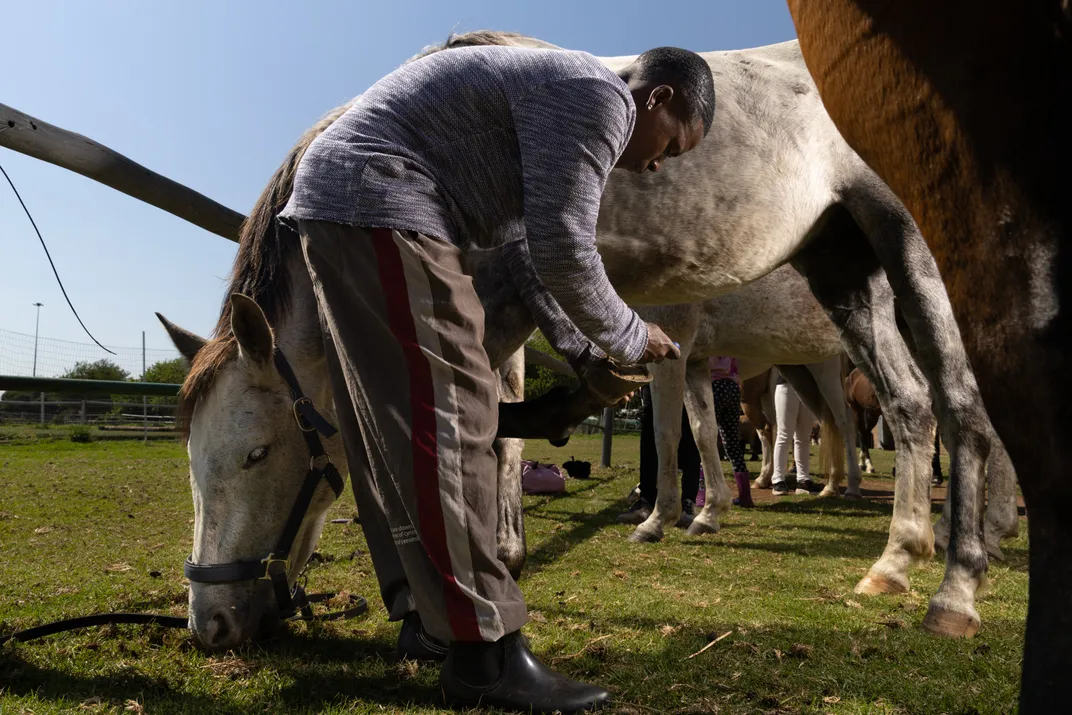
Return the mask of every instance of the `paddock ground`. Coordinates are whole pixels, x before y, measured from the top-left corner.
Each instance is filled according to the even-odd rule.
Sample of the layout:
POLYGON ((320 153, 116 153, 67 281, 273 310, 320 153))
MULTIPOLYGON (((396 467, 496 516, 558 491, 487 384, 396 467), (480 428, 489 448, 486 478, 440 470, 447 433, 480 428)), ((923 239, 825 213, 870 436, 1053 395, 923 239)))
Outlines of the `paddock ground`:
MULTIPOLYGON (((879 492, 891 490, 892 453, 873 451, 880 474, 867 484, 876 497, 863 504, 796 496, 728 515, 720 534, 694 538, 675 530, 660 544, 636 546, 625 541, 631 528, 613 523, 636 479, 637 439, 616 438, 614 468, 593 470, 593 480, 571 480, 565 497, 525 497, 530 556, 522 586, 533 617, 527 631, 536 653, 565 672, 609 686, 619 713, 996 713, 1013 711, 1018 690, 1027 584, 1026 526, 1004 549, 1008 562, 990 566, 990 588, 977 602, 984 628, 972 640, 940 640, 920 629, 929 596, 942 578, 941 558, 916 566, 909 595, 858 597, 851 590, 885 545, 891 506, 879 492)), ((300 624, 278 639, 215 658, 197 651, 185 632, 117 626, 0 647, 0 713, 60 713, 441 712, 436 666, 392 663, 397 626, 386 622, 360 526, 328 524, 318 550, 326 560, 309 571, 309 588, 364 594, 372 607, 364 619, 308 627, 300 624)), ((61 618, 102 611, 186 612, 181 565, 191 542, 192 518, 185 452, 178 443, 31 441, 0 445, 0 633, 61 618)), ((572 455, 598 463, 599 437, 581 437, 560 450, 532 442, 526 456, 561 463, 572 455)), ((355 514, 349 492, 331 511, 336 519, 355 514)))

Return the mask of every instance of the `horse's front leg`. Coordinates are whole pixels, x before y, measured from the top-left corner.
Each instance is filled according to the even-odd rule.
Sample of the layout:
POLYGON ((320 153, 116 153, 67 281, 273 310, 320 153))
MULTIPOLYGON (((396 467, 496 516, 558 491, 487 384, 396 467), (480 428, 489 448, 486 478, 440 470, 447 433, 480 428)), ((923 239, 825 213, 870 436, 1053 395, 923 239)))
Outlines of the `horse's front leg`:
POLYGON ((637 527, 629 539, 634 542, 652 542, 661 540, 667 527, 675 525, 681 516, 682 508, 680 499, 677 460, 678 447, 681 435, 681 415, 683 406, 686 364, 686 356, 684 346, 679 360, 667 360, 650 368, 653 378, 651 386, 655 440, 658 460, 657 497, 651 515, 637 527))
MULTIPOLYGON (((500 438, 495 440, 494 447, 498 461, 497 470, 498 493, 497 498, 498 509, 497 548, 498 557, 506 566, 514 580, 519 578, 527 555, 522 504, 521 459, 525 440, 500 438)), ((517 351, 499 367, 499 401, 508 403, 521 402, 524 397, 524 349, 517 351)))
POLYGON ((719 532, 719 516, 729 511, 732 501, 731 494, 722 471, 717 448, 718 428, 714 407, 710 372, 706 360, 686 365, 686 385, 684 400, 690 424, 701 458, 704 475, 705 503, 699 515, 694 518, 686 532, 691 535, 719 532))

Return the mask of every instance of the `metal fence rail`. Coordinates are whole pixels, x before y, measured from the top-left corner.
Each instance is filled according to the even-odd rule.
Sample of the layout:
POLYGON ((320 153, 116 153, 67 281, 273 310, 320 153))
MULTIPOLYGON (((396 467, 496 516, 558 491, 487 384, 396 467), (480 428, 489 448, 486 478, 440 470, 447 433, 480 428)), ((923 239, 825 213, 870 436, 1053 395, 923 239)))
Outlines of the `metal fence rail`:
POLYGON ((37 401, 17 400, 0 400, 0 423, 38 423, 42 426, 49 424, 92 424, 98 426, 140 425, 144 435, 148 439, 150 420, 154 425, 153 431, 158 431, 161 424, 174 424, 175 405, 147 403, 148 396, 175 397, 182 386, 178 384, 126 381, 84 380, 0 375, 0 390, 9 391, 38 392, 41 398, 37 401), (95 394, 106 395, 142 395, 142 403, 82 399, 74 400, 62 398, 95 394), (50 394, 61 399, 46 399, 46 393, 50 394))

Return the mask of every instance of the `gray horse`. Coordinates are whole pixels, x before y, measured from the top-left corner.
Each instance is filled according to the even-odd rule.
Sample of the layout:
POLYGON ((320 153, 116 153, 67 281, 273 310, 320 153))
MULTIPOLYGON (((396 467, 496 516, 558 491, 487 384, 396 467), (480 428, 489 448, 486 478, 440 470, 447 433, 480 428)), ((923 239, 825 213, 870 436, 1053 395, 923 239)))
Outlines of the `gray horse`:
MULTIPOLYGON (((706 53, 718 87, 717 121, 705 143, 658 175, 614 176, 607 185, 598 223, 598 247, 611 281, 625 300, 637 306, 703 301, 746 285, 788 262, 802 274, 838 332, 849 355, 871 380, 893 427, 898 447, 894 517, 887 549, 857 588, 864 593, 908 590, 907 567, 933 554, 934 540, 929 517, 930 460, 934 428, 928 385, 944 405, 942 434, 953 457, 953 478, 980 485, 990 431, 941 280, 919 231, 899 201, 840 137, 824 110, 795 42, 748 50, 706 53), (898 329, 897 312, 905 319, 907 341, 898 329)), ((293 171, 307 144, 346 108, 339 108, 306 134, 271 181, 245 227, 230 290, 256 300, 227 303, 213 339, 207 342, 167 324, 176 344, 194 363, 184 394, 192 418, 189 445, 195 506, 194 560, 204 564, 256 558, 270 550, 308 465, 287 402, 287 389, 272 366, 250 364, 240 346, 255 332, 270 328, 309 395, 330 413, 321 336, 310 284, 295 235, 275 229, 274 215, 288 194, 293 171), (267 455, 266 481, 241 480, 240 470, 247 454, 269 440, 292 446, 267 455)), ((485 345, 493 365, 504 366, 504 393, 519 398, 518 351, 535 326, 498 251, 470 255, 470 267, 488 315, 485 345)), ((944 582, 931 602, 926 627, 942 634, 974 633, 979 624, 973 593, 985 577, 987 559, 981 536, 981 512, 972 487, 953 524, 961 547, 950 558, 944 582)), ((250 584, 191 585, 191 628, 212 647, 230 647, 250 636, 271 605, 264 587, 250 584)), ((333 495, 325 488, 318 492, 296 542, 288 573, 294 579, 312 550, 333 495)), ((729 506, 728 490, 707 471, 705 507, 693 523, 697 529, 718 530, 718 518, 729 506)), ((550 45, 514 35, 485 32, 455 37, 436 50, 473 44, 550 45)), ((517 443, 501 445, 500 479, 515 479, 517 443)), ((661 496, 651 518, 663 525, 677 522, 679 502, 669 503, 661 496)), ((517 559, 519 533, 501 533, 505 560, 517 559)), ((519 500, 503 506, 507 523, 521 524, 519 500)), ((631 58, 605 59, 610 68, 623 67, 631 58)), ((715 422, 709 397, 702 402, 710 424, 715 422)), ((335 437, 327 446, 334 456, 343 452, 335 437)))

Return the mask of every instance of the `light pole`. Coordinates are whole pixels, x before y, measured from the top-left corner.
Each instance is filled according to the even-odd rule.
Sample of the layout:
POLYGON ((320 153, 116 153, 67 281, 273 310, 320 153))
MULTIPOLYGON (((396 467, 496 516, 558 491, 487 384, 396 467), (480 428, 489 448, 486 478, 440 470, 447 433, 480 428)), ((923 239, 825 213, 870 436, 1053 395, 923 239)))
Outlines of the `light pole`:
MULTIPOLYGON (((36 377, 36 368, 38 344, 40 309, 44 304, 36 301, 33 305, 37 308, 35 331, 34 353, 32 376, 36 377)), ((45 394, 42 390, 40 394, 40 423, 42 427, 45 425, 45 394)))
POLYGON ((44 304, 37 302, 33 303, 37 310, 35 329, 34 355, 33 362, 33 376, 36 377, 36 368, 38 345, 40 309, 44 304))

